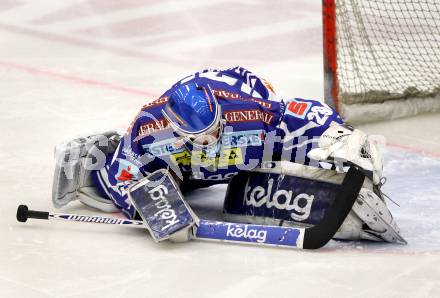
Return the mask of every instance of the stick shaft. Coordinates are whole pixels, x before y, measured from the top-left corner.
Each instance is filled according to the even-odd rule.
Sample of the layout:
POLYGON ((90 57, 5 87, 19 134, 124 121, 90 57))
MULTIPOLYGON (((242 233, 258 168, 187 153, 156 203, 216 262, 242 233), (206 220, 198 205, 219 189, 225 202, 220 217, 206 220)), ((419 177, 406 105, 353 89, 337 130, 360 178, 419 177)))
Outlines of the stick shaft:
POLYGON ((20 222, 26 222, 29 218, 49 220, 58 220, 78 222, 95 223, 104 224, 119 225, 123 225, 129 227, 144 227, 143 221, 117 218, 113 217, 107 217, 96 215, 84 215, 61 213, 54 213, 50 212, 42 211, 29 210, 26 205, 20 205, 17 210, 17 220, 20 222))

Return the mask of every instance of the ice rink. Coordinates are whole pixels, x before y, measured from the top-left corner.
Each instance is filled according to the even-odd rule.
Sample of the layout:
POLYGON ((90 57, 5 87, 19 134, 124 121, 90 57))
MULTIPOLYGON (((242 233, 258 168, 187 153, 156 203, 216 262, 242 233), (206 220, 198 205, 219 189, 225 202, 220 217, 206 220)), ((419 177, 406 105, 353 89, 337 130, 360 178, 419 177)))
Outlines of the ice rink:
MULTIPOLYGON (((50 200, 54 163, 53 148, 58 141, 79 133, 112 129, 125 130, 142 105, 158 96, 178 79, 206 67, 228 67, 240 65, 263 75, 286 97, 323 98, 321 22, 321 1, 210 0, 163 0, 72 0, 54 1, 4 0, 0 2, 0 182, 3 190, 0 218, 0 297, 331 297, 440 297, 440 114, 432 114, 361 126, 364 131, 386 137, 385 171, 388 181, 383 190, 401 207, 388 203, 409 245, 333 241, 317 252, 193 241, 184 244, 154 243, 146 231, 113 226, 32 220, 24 224, 16 222, 15 215, 18 204, 27 204, 31 209, 55 211, 50 200)), ((217 217, 221 213, 224 185, 193 192, 187 199, 195 210, 217 217)), ((62 208, 63 212, 91 214, 97 213, 76 202, 62 208)))

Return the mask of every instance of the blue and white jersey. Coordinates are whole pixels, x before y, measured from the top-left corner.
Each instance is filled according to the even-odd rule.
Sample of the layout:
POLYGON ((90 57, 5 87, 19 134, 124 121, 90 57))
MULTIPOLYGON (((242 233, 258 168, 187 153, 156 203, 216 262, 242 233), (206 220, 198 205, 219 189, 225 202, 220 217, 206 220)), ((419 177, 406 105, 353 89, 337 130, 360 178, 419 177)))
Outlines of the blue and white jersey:
POLYGON ((282 99, 277 96, 272 86, 264 79, 241 67, 235 67, 224 70, 208 69, 186 77, 177 82, 159 98, 144 105, 129 127, 114 155, 108 156, 106 167, 92 174, 98 188, 105 194, 112 199, 116 206, 130 219, 134 216, 135 210, 128 200, 126 192, 130 185, 154 171, 161 168, 168 168, 182 181, 183 185, 202 180, 218 183, 225 183, 242 170, 250 170, 257 167, 265 160, 287 160, 307 164, 311 162, 305 155, 316 144, 317 140, 332 122, 343 123, 338 114, 328 106, 318 101, 297 98, 282 99), (221 108, 222 120, 224 124, 220 139, 216 147, 206 151, 199 151, 187 144, 172 129, 162 113, 169 97, 180 85, 193 82, 202 85, 209 85, 221 108))

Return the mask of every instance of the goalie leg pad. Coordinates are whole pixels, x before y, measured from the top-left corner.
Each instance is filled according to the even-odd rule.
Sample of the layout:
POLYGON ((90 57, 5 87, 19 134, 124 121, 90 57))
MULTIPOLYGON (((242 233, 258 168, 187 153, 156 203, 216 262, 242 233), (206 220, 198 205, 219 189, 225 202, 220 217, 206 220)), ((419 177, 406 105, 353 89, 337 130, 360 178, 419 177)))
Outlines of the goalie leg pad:
POLYGON ((333 203, 343 180, 344 174, 338 174, 333 171, 314 168, 320 173, 314 172, 316 177, 327 176, 328 179, 318 180, 304 177, 308 170, 315 170, 307 166, 293 164, 296 170, 301 167, 303 177, 291 175, 285 172, 285 168, 281 164, 271 169, 260 169, 256 171, 241 172, 230 181, 224 204, 224 212, 228 220, 248 221, 259 224, 276 224, 309 226, 318 224, 325 217, 325 212, 333 203))
POLYGON ((57 145, 55 149, 55 154, 56 162, 52 187, 52 202, 55 207, 59 208, 74 200, 79 200, 86 205, 93 207, 106 212, 115 212, 117 210, 110 199, 101 196, 94 186, 91 176, 91 171, 103 167, 105 163, 106 155, 114 152, 119 141, 119 135, 113 131, 101 134, 87 135, 57 145))
MULTIPOLYGON (((340 183, 345 174, 329 170, 315 168, 291 163, 282 162, 271 168, 263 168, 249 172, 242 172, 233 178, 229 184, 224 204, 224 210, 225 218, 230 221, 258 224, 300 227, 307 227, 319 224, 333 204, 337 194, 341 187, 340 183)), ((369 179, 365 179, 363 186, 352 209, 334 237, 334 238, 352 240, 364 239, 368 240, 406 243, 404 239, 400 236, 398 227, 384 202, 371 190, 372 184, 369 179)))

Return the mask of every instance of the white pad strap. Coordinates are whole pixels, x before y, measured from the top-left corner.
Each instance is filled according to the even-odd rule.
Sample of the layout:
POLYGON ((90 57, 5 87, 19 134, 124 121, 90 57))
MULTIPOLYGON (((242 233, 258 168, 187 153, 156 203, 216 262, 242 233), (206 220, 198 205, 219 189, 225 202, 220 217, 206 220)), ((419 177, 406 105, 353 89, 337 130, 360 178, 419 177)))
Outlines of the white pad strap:
POLYGON ((371 190, 366 188, 362 188, 354 205, 352 210, 370 229, 365 231, 365 232, 381 238, 389 242, 393 242, 406 243, 405 239, 400 234, 400 230, 390 211, 387 207, 384 201, 371 190))
POLYGON ((108 213, 118 212, 119 210, 113 203, 110 199, 102 197, 100 193, 98 192, 97 188, 93 186, 89 187, 84 186, 78 189, 77 196, 78 200, 85 205, 108 213))

